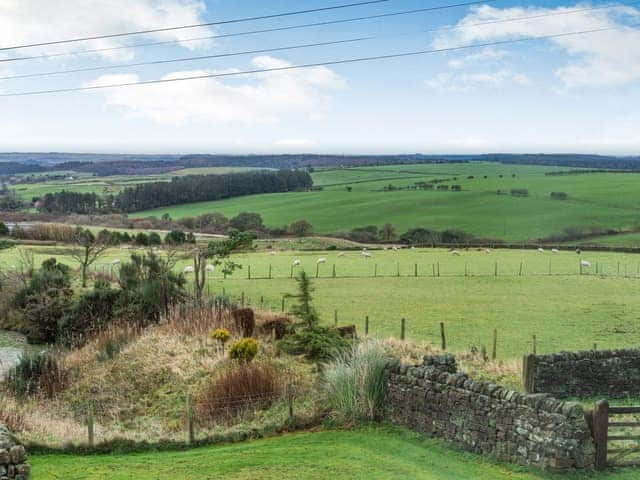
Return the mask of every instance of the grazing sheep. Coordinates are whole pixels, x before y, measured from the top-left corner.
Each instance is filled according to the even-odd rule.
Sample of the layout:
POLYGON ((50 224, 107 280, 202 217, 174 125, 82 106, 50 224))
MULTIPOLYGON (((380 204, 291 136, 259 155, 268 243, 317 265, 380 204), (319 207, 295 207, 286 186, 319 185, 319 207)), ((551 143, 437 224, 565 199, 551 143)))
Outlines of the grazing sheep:
POLYGON ((344 257, 345 253, 344 252, 340 252, 338 255, 338 257, 344 257))
POLYGON ((362 256, 366 259, 367 259, 372 257, 372 254, 368 252, 362 252, 362 256))
POLYGON ((577 247, 576 252, 579 256, 582 252, 583 251, 579 248, 578 249, 577 247))
POLYGON ((559 253, 559 250, 555 248, 554 248, 550 251, 553 253, 559 253))
POLYGON ((272 251, 271 250, 270 255, 274 256, 278 253, 276 251, 272 251))
POLYGON ((294 259, 293 266, 296 267, 297 267, 301 265, 301 261, 300 259, 296 259, 295 261, 294 259))
POLYGON ((539 251, 537 252, 544 253, 544 249, 540 247, 541 248, 536 249, 539 251))
POLYGON ((192 266, 187 266, 183 269, 183 273, 186 274, 194 273, 194 267, 192 266))
POLYGON ((491 250, 487 248, 487 249, 484 250, 486 254, 490 254, 491 252, 491 250))
POLYGON ((583 267, 590 267, 591 265, 591 263, 589 261, 585 260, 581 260, 580 264, 582 268, 583 267))
POLYGON ((460 256, 460 252, 456 250, 452 250, 451 253, 452 255, 456 256, 460 256))
POLYGON ((323 257, 324 258, 319 258, 316 263, 319 264, 325 264, 327 261, 327 259, 323 257))
POLYGON ((215 270, 215 266, 211 264, 207 264, 209 265, 206 265, 206 271, 209 272, 214 272, 215 270))
POLYGON ((396 250, 397 252, 398 248, 397 246, 393 246, 392 248, 395 252, 396 250))
POLYGON ((412 246, 411 249, 414 250, 415 250, 415 246, 412 246))
POLYGON ((117 265, 121 263, 120 259, 115 259, 110 263, 113 265, 117 265))

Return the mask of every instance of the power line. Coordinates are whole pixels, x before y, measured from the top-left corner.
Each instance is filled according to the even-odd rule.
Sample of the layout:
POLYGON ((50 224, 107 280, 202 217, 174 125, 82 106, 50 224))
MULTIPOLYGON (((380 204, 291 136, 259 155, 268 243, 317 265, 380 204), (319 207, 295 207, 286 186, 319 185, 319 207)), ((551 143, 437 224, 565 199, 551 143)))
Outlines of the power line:
POLYGON ((89 49, 73 52, 66 52, 6 58, 0 60, 0 62, 8 62, 59 57, 111 51, 126 49, 165 45, 189 42, 251 35, 325 26, 376 19, 407 15, 447 9, 461 7, 492 3, 498 0, 473 0, 473 1, 416 9, 400 11, 341 19, 271 28, 254 30, 232 33, 213 35, 195 37, 178 40, 170 40, 154 42, 149 42, 113 47, 108 47, 96 49, 89 49))
MULTIPOLYGON (((616 26, 603 28, 523 38, 481 43, 436 49, 412 51, 392 54, 362 57, 279 67, 220 73, 165 79, 159 79, 135 82, 131 82, 56 89, 9 93, 0 94, 0 97, 13 97, 97 90, 112 88, 147 85, 204 79, 230 77, 295 70, 310 68, 367 62, 402 58, 437 53, 456 51, 532 41, 581 35, 607 31, 618 30, 625 27, 616 26)), ((640 24, 634 24, 627 27, 636 27, 640 24)))
MULTIPOLYGON (((237 56, 284 51, 317 47, 354 43, 384 38, 388 38, 433 32, 497 24, 509 23, 526 20, 559 16, 609 8, 615 8, 620 5, 608 5, 541 14, 510 18, 472 24, 438 27, 414 32, 380 36, 367 36, 345 39, 294 45, 261 49, 248 50, 236 52, 158 60, 142 62, 98 66, 37 73, 15 75, 0 77, 0 80, 7 80, 40 77, 85 72, 166 64, 222 58, 237 56)), ((628 6, 640 3, 640 0, 624 5, 628 6)))
POLYGON ((202 27, 223 25, 269 19, 279 18, 304 14, 321 12, 375 4, 387 3, 396 0, 370 0, 359 2, 312 9, 285 12, 274 14, 241 18, 219 21, 179 26, 159 28, 127 32, 83 37, 28 44, 17 45, 5 47, 0 47, 0 51, 14 50, 27 48, 78 42, 93 40, 137 35, 196 28, 202 27))

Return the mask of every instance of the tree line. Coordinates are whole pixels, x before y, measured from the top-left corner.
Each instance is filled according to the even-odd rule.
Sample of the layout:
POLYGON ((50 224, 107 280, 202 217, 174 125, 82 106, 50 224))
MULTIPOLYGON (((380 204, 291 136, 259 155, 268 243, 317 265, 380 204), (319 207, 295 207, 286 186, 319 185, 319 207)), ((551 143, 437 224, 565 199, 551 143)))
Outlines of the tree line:
POLYGON ((192 175, 181 177, 175 177, 169 182, 154 182, 138 184, 124 189, 120 193, 101 196, 95 193, 83 193, 63 191, 46 194, 41 200, 39 207, 41 211, 48 213, 75 213, 79 214, 102 213, 129 213, 173 205, 197 202, 218 200, 246 195, 304 190, 310 188, 313 183, 309 172, 300 170, 280 170, 276 172, 261 172, 232 173, 221 175, 192 175))

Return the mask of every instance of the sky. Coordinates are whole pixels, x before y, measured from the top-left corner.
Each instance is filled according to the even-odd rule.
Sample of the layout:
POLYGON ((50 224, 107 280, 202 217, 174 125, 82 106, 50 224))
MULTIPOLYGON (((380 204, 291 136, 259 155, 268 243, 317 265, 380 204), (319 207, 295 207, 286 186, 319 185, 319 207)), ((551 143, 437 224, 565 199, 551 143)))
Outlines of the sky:
POLYGON ((118 153, 429 153, 555 152, 639 155, 640 147, 640 3, 499 0, 427 12, 249 35, 234 35, 244 32, 463 3, 459 0, 390 0, 376 4, 276 18, 21 49, 5 47, 80 37, 213 22, 352 3, 356 0, 64 0, 1 0, 0 7, 0 77, 97 67, 106 69, 38 77, 0 79, 0 94, 91 86, 255 70, 425 50, 450 50, 401 58, 282 71, 135 86, 31 96, 0 97, 0 151, 50 151, 118 153), (147 66, 125 67, 131 63, 281 48, 314 43, 365 38, 369 39, 339 44, 256 53, 147 66), (607 31, 551 38, 538 37, 602 28, 607 31), (61 53, 76 54, 16 61, 10 58, 61 53), (134 43, 167 42, 162 45, 133 48, 134 43), (78 53, 90 49, 103 49, 92 53, 78 53))

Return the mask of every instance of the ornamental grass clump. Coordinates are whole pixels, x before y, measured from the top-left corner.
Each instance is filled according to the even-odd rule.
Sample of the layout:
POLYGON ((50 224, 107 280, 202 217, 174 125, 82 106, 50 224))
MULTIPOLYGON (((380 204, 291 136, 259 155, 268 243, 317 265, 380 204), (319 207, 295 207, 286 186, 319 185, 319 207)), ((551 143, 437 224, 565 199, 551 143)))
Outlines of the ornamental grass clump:
POLYGON ((332 410, 335 418, 345 421, 370 420, 379 420, 382 416, 383 409, 386 396, 386 367, 390 359, 382 346, 378 342, 368 341, 355 345, 350 353, 338 355, 335 360, 329 363, 324 372, 323 385, 328 404, 332 410))

